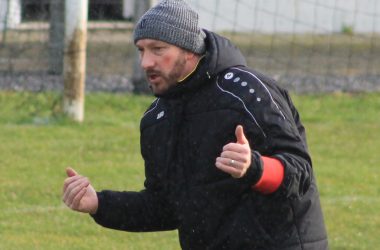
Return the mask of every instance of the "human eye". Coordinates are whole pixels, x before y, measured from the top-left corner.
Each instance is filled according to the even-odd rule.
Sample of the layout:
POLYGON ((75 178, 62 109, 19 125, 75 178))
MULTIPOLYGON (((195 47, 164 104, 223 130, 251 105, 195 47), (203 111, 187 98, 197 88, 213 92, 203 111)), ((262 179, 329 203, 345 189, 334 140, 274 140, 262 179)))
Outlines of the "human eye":
POLYGON ((140 56, 143 54, 144 50, 143 48, 137 47, 138 53, 139 51, 140 56))
POLYGON ((154 53, 159 55, 163 53, 164 53, 165 49, 165 46, 155 46, 154 48, 153 46, 153 51, 154 53))

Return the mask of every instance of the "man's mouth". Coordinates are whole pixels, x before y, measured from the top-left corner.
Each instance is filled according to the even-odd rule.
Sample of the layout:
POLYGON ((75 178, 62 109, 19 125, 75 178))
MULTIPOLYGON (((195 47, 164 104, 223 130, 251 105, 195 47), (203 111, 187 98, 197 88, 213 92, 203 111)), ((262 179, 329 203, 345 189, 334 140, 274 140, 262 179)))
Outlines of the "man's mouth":
POLYGON ((148 78, 150 82, 151 82, 158 78, 158 75, 152 74, 153 75, 149 75, 148 78))
POLYGON ((160 74, 156 72, 147 72, 147 77, 149 82, 154 83, 160 76, 160 74))

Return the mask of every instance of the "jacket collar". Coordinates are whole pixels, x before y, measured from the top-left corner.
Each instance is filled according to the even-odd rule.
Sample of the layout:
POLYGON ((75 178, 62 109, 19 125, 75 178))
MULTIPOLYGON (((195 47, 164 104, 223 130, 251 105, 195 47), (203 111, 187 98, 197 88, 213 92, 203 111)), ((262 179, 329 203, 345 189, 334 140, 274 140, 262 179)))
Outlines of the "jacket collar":
POLYGON ((194 72, 193 72, 163 94, 157 96, 157 97, 168 98, 176 98, 197 91, 201 86, 212 82, 211 79, 217 76, 217 74, 233 66, 246 65, 245 58, 237 47, 231 43, 228 39, 210 31, 204 30, 206 34, 205 42, 206 44, 206 51, 199 62, 194 72))

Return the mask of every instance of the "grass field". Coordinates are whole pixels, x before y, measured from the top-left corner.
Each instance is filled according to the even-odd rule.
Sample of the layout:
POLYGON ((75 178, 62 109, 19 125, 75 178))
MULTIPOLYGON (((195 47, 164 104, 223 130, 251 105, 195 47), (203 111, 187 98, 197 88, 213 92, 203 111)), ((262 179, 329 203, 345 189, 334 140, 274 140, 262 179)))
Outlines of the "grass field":
MULTIPOLYGON (((86 120, 80 126, 50 112, 57 109, 55 94, 37 94, 0 92, 0 249, 8 250, 17 249, 137 249, 179 249, 176 232, 147 233, 127 233, 104 229, 96 225, 89 216, 69 211, 61 202, 61 192, 65 167, 69 165, 90 178, 97 189, 138 190, 142 188, 143 178, 143 163, 139 152, 139 119, 152 98, 143 96, 100 94, 89 94, 86 98, 86 120)), ((357 249, 377 249, 380 245, 380 188, 379 184, 380 168, 380 93, 375 94, 342 94, 294 96, 294 101, 298 107, 307 130, 308 140, 321 195, 321 199, 329 235, 330 249, 336 250, 357 249)))

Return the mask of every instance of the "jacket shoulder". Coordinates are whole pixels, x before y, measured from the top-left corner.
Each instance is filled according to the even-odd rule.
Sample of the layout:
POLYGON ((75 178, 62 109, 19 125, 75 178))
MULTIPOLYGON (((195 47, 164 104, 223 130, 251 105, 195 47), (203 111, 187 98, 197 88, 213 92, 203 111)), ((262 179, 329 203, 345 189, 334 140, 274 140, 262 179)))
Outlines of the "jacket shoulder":
POLYGON ((269 81, 268 78, 264 78, 259 74, 245 67, 233 67, 220 73, 218 76, 217 84, 219 89, 223 92, 234 97, 247 105, 247 107, 253 108, 253 106, 257 107, 261 105, 269 105, 274 104, 273 92, 273 88, 274 82, 269 81))
POLYGON ((219 74, 217 82, 217 86, 221 92, 233 99, 243 107, 244 112, 249 115, 256 124, 263 130, 266 124, 273 122, 278 123, 290 118, 289 113, 285 111, 286 103, 279 89, 273 80, 270 80, 270 78, 264 77, 258 73, 245 67, 233 67, 219 74))

